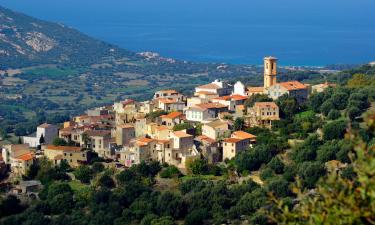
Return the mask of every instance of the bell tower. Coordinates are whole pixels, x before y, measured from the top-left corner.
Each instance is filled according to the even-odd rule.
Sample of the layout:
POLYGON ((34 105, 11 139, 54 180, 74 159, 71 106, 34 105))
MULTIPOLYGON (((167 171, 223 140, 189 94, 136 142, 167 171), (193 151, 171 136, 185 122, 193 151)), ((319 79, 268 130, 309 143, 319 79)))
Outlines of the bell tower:
POLYGON ((277 58, 273 57, 269 56, 271 57, 265 57, 264 60, 264 89, 266 89, 276 84, 277 68, 277 58))

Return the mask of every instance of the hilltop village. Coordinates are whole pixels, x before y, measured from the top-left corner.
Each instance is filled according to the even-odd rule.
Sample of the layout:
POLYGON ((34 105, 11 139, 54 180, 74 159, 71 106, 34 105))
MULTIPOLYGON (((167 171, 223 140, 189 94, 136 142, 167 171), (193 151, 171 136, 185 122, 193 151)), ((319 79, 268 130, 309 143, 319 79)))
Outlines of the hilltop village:
POLYGON ((264 60, 264 87, 246 87, 241 81, 231 85, 224 81, 216 80, 211 83, 196 87, 194 96, 185 96, 174 90, 161 90, 156 92, 153 98, 148 101, 140 102, 130 99, 114 103, 113 105, 87 110, 86 114, 74 117, 71 121, 65 121, 61 127, 51 124, 43 124, 38 127, 35 135, 22 137, 23 144, 3 146, 2 153, 3 163, 8 166, 15 177, 25 175, 31 166, 41 158, 48 158, 54 165, 58 165, 64 161, 74 168, 87 163, 94 157, 99 157, 119 168, 129 167, 142 162, 158 161, 162 164, 174 165, 184 173, 187 163, 202 157, 212 164, 218 163, 232 159, 241 152, 252 148, 257 142, 257 136, 243 131, 242 127, 253 127, 272 128, 274 122, 280 119, 279 112, 281 108, 273 101, 284 95, 292 96, 300 103, 304 103, 312 92, 322 92, 331 85, 326 83, 312 86, 295 81, 277 83, 277 58, 267 56, 264 60), (268 100, 249 103, 249 99, 255 96, 265 96, 268 100))

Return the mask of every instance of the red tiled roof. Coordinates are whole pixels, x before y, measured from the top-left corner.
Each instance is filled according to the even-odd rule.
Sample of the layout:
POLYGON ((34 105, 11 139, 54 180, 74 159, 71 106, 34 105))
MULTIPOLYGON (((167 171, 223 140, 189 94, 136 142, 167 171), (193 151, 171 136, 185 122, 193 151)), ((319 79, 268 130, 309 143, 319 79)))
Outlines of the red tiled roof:
POLYGON ((224 142, 231 143, 236 143, 242 141, 241 139, 233 138, 228 138, 224 139, 224 142))
POLYGON ((27 153, 22 155, 16 158, 19 160, 26 161, 32 160, 34 157, 32 153, 27 153))
POLYGON ((159 98, 158 101, 165 104, 177 103, 178 101, 178 99, 172 98, 159 98))
POLYGON ((203 104, 198 104, 195 106, 203 109, 219 108, 226 108, 228 107, 224 105, 219 103, 201 103, 203 104))
POLYGON ((111 135, 111 131, 109 130, 88 130, 83 133, 87 134, 88 136, 92 136, 96 137, 101 136, 99 137, 104 137, 109 135, 109 136, 111 135))
POLYGON ((165 130, 169 130, 169 128, 163 125, 161 126, 156 127, 156 130, 161 131, 165 130))
POLYGON ((149 138, 143 137, 144 138, 140 138, 136 141, 139 142, 145 143, 149 143, 155 140, 149 138))
POLYGON ((249 99, 248 98, 248 97, 240 95, 233 95, 231 96, 230 96, 232 100, 238 101, 243 100, 249 99))
POLYGON ((177 137, 181 138, 188 137, 192 137, 192 135, 186 133, 181 131, 176 131, 172 133, 177 137))
POLYGON ((160 144, 165 144, 170 142, 170 140, 158 140, 156 141, 160 144))
POLYGON ((61 146, 50 145, 46 146, 45 150, 50 150, 65 151, 81 151, 82 149, 81 147, 67 146, 61 146))
POLYGON ((231 100, 231 96, 223 96, 221 97, 213 98, 213 100, 223 100, 228 101, 226 100, 231 100))
POLYGON ((159 93, 157 92, 165 93, 170 93, 168 94, 173 93, 179 93, 175 90, 169 89, 171 90, 161 90, 156 92, 159 93))
POLYGON ((297 81, 290 81, 286 82, 279 83, 279 85, 280 85, 287 89, 289 91, 293 90, 306 89, 307 87, 303 84, 297 81))
POLYGON ((275 108, 279 107, 275 104, 277 103, 271 102, 255 102, 254 106, 257 107, 265 108, 266 107, 275 108))
POLYGON ((202 136, 198 136, 197 139, 201 141, 205 141, 211 143, 212 144, 217 142, 215 140, 204 135, 200 135, 202 136))
POLYGON ((232 137, 240 139, 255 139, 256 137, 255 135, 242 131, 235 131, 237 132, 233 132, 232 137))
POLYGON ((206 89, 216 89, 214 90, 219 89, 221 88, 217 85, 212 83, 204 85, 202 85, 197 87, 197 88, 206 89))
POLYGON ((172 112, 166 115, 160 116, 163 118, 174 119, 183 115, 181 112, 172 112))

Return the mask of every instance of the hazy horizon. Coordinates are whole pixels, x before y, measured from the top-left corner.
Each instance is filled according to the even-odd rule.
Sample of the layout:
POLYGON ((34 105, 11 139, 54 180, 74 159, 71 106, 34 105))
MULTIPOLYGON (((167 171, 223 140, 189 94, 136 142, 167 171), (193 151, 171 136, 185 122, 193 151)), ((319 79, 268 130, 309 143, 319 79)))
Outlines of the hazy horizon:
POLYGON ((251 64, 260 64, 262 56, 269 55, 274 55, 280 58, 281 64, 288 65, 321 65, 339 63, 361 63, 375 60, 375 15, 372 11, 375 6, 375 1, 369 0, 360 0, 355 2, 350 0, 333 0, 328 2, 321 0, 310 2, 291 0, 265 2, 260 0, 248 1, 244 0, 226 1, 222 0, 188 1, 164 0, 157 1, 145 0, 134 1, 124 0, 108 0, 104 2, 99 0, 83 0, 77 1, 69 0, 62 2, 43 0, 26 1, 22 0, 0 0, 0 5, 42 19, 66 24, 94 37, 120 46, 133 51, 153 51, 158 52, 167 57, 200 62, 221 62, 251 64))

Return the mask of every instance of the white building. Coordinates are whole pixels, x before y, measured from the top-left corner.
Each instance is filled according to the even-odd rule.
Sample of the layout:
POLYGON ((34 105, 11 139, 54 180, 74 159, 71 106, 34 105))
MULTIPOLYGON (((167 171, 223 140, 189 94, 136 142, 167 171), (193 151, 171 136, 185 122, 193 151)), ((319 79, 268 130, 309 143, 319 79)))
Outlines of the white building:
POLYGON ((195 90, 196 95, 200 93, 209 93, 216 94, 220 96, 229 95, 231 92, 231 88, 228 83, 223 81, 217 80, 216 80, 211 83, 204 85, 196 87, 195 90))
POLYGON ((234 95, 238 95, 245 96, 247 95, 245 86, 242 82, 238 81, 234 84, 234 90, 232 94, 234 95))
POLYGON ((27 144, 31 147, 35 148, 37 147, 41 144, 40 141, 41 136, 43 135, 44 140, 44 144, 52 144, 54 138, 58 137, 58 128, 57 126, 45 123, 37 127, 37 130, 35 136, 24 136, 23 139, 23 143, 26 144, 27 144))

